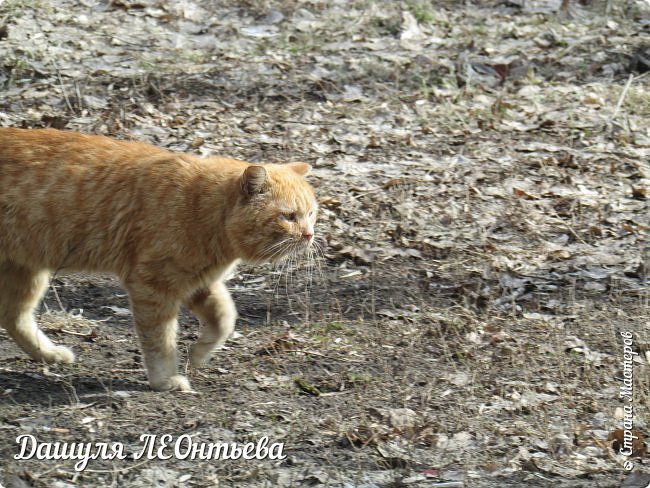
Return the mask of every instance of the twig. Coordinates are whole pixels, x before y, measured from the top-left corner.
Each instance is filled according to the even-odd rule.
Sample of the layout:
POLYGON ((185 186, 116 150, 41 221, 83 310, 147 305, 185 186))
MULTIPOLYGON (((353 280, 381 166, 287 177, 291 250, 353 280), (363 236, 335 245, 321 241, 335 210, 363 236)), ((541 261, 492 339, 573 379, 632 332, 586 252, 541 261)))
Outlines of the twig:
POLYGON ((624 101, 631 84, 634 79, 634 75, 630 74, 627 82, 620 96, 617 104, 611 116, 610 115, 609 123, 611 124, 617 116, 624 101))
POLYGON ((560 6, 559 10, 562 14, 567 15, 569 14, 570 4, 570 0, 562 0, 561 6, 560 6))
POLYGON ((114 473, 115 471, 120 472, 125 472, 143 465, 149 462, 150 460, 148 459, 146 460, 131 466, 129 466, 122 468, 115 468, 112 470, 100 470, 86 469, 85 468, 84 473, 114 473))
POLYGON ((281 122, 294 124, 307 125, 326 126, 330 126, 337 125, 336 123, 322 122, 307 122, 292 120, 282 120, 281 122))
POLYGON ((534 475, 535 476, 546 481, 552 481, 552 479, 545 477, 542 475, 538 473, 533 473, 534 475))
POLYGON ((343 391, 325 392, 321 392, 319 396, 321 397, 325 397, 338 396, 352 393, 354 391, 350 390, 347 390, 343 391))
POLYGON ((64 333, 77 336, 86 337, 92 336, 93 332, 93 331, 91 328, 90 331, 86 333, 82 333, 69 330, 63 328, 59 330, 64 333))
POLYGON ((572 226, 559 216, 557 212, 552 209, 549 209, 549 213, 551 213, 553 217, 571 233, 577 240, 583 244, 589 245, 577 232, 572 226))
MULTIPOLYGON (((301 354, 316 356, 321 357, 335 361, 361 364, 367 362, 363 360, 357 360, 351 359, 344 357, 335 357, 324 354, 317 351, 296 349, 292 350, 286 350, 278 351, 283 354, 288 353, 303 353, 301 354)), ((269 349, 265 351, 271 357, 276 356, 276 351, 269 349)))
POLYGON ((79 85, 76 80, 75 82, 74 80, 74 86, 77 98, 77 103, 80 109, 83 109, 82 102, 82 98, 80 90, 79 85))
POLYGON ((57 291, 53 283, 54 279, 52 277, 52 281, 50 283, 50 287, 54 293, 56 300, 62 312, 66 312, 66 311, 59 296, 57 291))
POLYGON ((58 66, 53 62, 52 63, 52 64, 56 72, 57 77, 67 106, 71 113, 76 113, 76 112, 72 106, 66 91, 58 66))

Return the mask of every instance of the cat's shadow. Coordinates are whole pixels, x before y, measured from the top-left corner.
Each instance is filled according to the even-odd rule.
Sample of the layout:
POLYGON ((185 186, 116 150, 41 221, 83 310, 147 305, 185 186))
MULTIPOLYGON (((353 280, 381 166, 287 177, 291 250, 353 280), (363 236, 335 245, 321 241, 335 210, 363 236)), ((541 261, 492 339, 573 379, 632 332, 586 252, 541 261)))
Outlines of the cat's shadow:
POLYGON ((89 404, 99 403, 106 404, 119 403, 136 392, 151 391, 146 382, 133 380, 112 378, 108 381, 98 377, 78 376, 69 379, 51 378, 29 372, 7 371, 0 371, 0 406, 15 404, 51 407, 55 406, 89 404))

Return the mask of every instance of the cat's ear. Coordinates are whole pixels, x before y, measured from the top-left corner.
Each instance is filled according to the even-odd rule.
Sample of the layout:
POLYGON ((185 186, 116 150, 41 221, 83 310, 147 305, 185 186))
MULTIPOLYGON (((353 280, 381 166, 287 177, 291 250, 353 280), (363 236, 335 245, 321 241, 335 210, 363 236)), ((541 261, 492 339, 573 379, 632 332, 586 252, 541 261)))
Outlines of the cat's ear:
POLYGON ((287 164, 287 166, 300 176, 304 176, 308 175, 311 171, 312 168, 310 164, 303 162, 292 162, 287 164))
POLYGON ((263 192, 266 186, 267 178, 268 177, 266 169, 262 166, 256 165, 251 165, 246 168, 241 178, 241 186, 243 193, 249 196, 255 195, 263 192))

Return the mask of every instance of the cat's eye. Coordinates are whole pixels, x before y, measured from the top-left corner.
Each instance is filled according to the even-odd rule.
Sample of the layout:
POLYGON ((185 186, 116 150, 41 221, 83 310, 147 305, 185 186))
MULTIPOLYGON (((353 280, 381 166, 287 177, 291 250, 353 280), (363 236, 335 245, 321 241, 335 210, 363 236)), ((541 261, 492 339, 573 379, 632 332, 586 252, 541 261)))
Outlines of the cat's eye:
POLYGON ((296 212, 289 212, 287 213, 283 213, 282 216, 283 219, 289 222, 296 222, 297 220, 297 216, 296 212))

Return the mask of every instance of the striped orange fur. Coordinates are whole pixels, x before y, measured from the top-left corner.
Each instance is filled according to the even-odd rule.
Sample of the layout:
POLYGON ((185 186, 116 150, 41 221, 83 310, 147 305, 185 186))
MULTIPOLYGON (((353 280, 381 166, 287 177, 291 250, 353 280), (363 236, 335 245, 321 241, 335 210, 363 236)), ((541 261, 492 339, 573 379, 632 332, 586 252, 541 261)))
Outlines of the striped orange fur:
POLYGON ((188 379, 178 373, 176 345, 177 312, 183 302, 202 320, 203 331, 190 352, 190 363, 196 367, 208 360, 213 350, 227 339, 234 327, 237 311, 223 281, 240 260, 255 262, 278 259, 292 252, 304 251, 312 244, 317 207, 312 189, 303 177, 311 170, 307 163, 257 165, 224 157, 203 158, 168 151, 150 145, 64 131, 0 128, 0 324, 31 358, 50 362, 72 362, 75 356, 68 348, 54 345, 36 326, 33 314, 53 271, 98 271, 115 273, 129 294, 135 325, 143 352, 150 385, 156 390, 190 390, 188 379))

